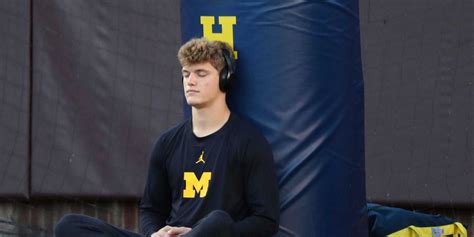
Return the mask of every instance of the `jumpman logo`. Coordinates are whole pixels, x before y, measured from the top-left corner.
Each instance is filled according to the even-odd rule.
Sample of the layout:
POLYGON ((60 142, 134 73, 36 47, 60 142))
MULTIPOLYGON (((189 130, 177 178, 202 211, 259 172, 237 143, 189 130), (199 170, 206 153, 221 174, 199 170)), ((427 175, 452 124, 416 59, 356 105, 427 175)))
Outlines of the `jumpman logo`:
POLYGON ((202 152, 198 159, 195 163, 196 164, 201 163, 199 162, 205 163, 204 156, 204 151, 202 151, 202 152))

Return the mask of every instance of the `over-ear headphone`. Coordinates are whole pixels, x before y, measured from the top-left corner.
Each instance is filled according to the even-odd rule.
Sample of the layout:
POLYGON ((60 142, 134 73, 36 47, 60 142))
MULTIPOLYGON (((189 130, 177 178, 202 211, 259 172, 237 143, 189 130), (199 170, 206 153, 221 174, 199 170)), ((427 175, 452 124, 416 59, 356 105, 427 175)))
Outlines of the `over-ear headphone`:
POLYGON ((220 71, 219 78, 219 87, 222 92, 227 92, 228 89, 231 81, 232 81, 234 76, 235 68, 236 67, 234 58, 231 52, 225 48, 222 48, 222 52, 224 60, 224 68, 220 71))

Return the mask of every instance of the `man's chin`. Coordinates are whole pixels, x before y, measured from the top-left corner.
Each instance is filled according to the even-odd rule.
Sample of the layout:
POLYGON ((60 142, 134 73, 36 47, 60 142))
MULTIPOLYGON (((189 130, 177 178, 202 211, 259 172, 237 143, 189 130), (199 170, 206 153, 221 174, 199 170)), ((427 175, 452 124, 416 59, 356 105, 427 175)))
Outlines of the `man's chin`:
POLYGON ((190 106, 196 108, 200 108, 202 107, 201 103, 200 103, 193 101, 189 101, 188 99, 187 104, 190 106))

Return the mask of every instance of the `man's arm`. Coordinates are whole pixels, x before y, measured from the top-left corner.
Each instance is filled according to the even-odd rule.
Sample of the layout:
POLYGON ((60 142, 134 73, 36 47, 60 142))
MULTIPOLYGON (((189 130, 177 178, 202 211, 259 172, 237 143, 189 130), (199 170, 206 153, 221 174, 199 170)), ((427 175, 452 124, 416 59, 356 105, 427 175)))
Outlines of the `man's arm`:
POLYGON ((147 180, 144 193, 139 207, 140 211, 140 226, 146 237, 150 236, 165 226, 171 210, 171 192, 168 181, 166 170, 166 159, 164 141, 162 136, 156 143, 151 153, 149 164, 147 180))
POLYGON ((246 201, 250 208, 250 216, 234 224, 234 229, 242 236, 268 237, 273 235, 278 231, 279 221, 279 195, 274 162, 272 152, 269 144, 263 137, 257 136, 248 145, 245 159, 245 185, 246 183, 245 193, 246 201))

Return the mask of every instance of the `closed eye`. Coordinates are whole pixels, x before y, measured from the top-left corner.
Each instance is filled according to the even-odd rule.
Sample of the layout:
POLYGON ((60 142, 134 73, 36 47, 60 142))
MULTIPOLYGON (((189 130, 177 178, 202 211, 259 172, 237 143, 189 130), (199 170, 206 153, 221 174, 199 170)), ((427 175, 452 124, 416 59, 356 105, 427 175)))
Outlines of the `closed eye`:
POLYGON ((199 77, 204 77, 208 75, 208 73, 203 71, 198 71, 197 74, 199 77))

